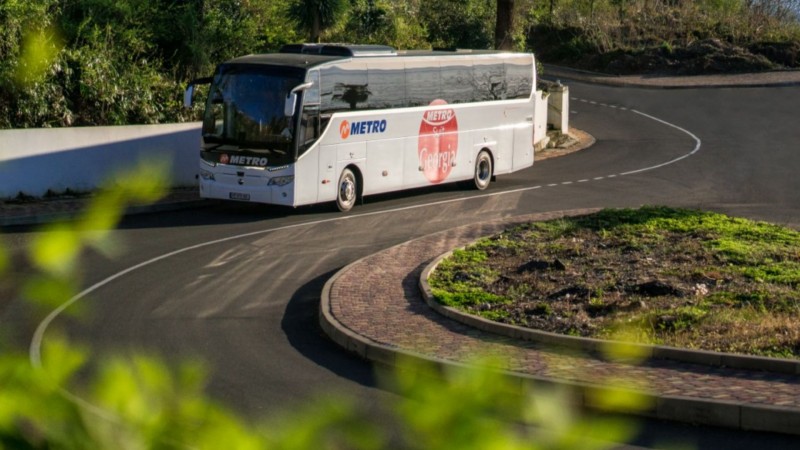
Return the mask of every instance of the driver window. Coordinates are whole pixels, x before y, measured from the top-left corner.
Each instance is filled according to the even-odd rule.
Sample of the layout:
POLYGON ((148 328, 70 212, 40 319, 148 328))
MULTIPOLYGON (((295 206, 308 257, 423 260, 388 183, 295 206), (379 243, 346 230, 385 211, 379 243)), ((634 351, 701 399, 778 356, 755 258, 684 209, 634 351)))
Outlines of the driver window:
POLYGON ((301 117, 300 124, 300 154, 302 154, 311 147, 320 135, 319 109, 319 105, 308 105, 304 107, 301 117))
POLYGON ((308 80, 314 84, 303 92, 303 99, 304 105, 300 119, 299 148, 299 154, 302 154, 310 148, 320 135, 320 123, 319 119, 320 105, 320 75, 318 69, 308 73, 308 80))

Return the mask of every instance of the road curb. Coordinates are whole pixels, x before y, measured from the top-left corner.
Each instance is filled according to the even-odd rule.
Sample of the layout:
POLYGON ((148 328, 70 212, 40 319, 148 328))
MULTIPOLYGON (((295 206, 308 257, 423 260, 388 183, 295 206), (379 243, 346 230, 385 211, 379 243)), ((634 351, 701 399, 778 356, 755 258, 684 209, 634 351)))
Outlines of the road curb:
MULTIPOLYGON (((562 380, 509 371, 498 371, 503 374, 517 380, 520 388, 545 385, 565 388, 571 390, 576 405, 590 410, 619 412, 667 420, 756 431, 773 432, 800 435, 800 410, 796 409, 726 401, 676 396, 657 395, 651 392, 614 388, 606 386, 562 380), (610 409, 597 399, 605 393, 620 393, 627 393, 638 396, 647 406, 642 409, 628 410, 610 409)), ((339 278, 368 259, 371 254, 354 262, 337 271, 325 284, 321 293, 319 321, 324 332, 335 342, 346 350, 372 362, 395 367, 404 360, 417 360, 433 364, 440 372, 452 367, 466 367, 463 363, 443 359, 430 355, 411 352, 361 336, 337 320, 331 306, 331 298, 333 287, 339 278)), ((409 241, 389 248, 384 251, 413 242, 409 241)), ((576 345, 587 345, 581 341, 576 345)))
POLYGON ((650 89, 701 89, 724 88, 756 88, 800 86, 800 71, 795 70, 777 71, 757 73, 680 76, 623 76, 606 74, 554 65, 544 64, 545 72, 540 76, 544 79, 553 81, 564 79, 616 87, 626 87, 650 89))
MULTIPOLYGON (((73 210, 71 211, 66 211, 20 216, 14 216, 0 217, 0 227, 27 226, 41 225, 61 221, 72 221, 79 217, 83 212, 82 210, 73 210)), ((179 201, 127 207, 123 215, 125 216, 159 212, 176 211, 198 208, 209 205, 208 200, 192 200, 188 201, 179 201)))

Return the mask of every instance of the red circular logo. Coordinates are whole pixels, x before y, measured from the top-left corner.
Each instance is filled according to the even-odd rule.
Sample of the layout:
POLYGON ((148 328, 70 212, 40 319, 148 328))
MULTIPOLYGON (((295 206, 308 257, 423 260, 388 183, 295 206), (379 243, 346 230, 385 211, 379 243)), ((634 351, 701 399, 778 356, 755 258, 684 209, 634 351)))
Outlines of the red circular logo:
MULTIPOLYGON (((458 150, 458 125, 455 111, 450 108, 433 108, 424 112, 420 127, 418 145, 419 162, 423 172, 428 180, 432 183, 439 183, 445 180, 450 175, 458 150)), ((431 102, 430 106, 439 106, 448 104, 444 100, 438 99, 431 102)))
POLYGON ((228 164, 230 159, 228 154, 222 154, 221 156, 220 154, 219 162, 223 164, 228 164))
POLYGON ((350 135, 350 125, 348 121, 347 120, 343 120, 339 128, 340 134, 342 139, 347 139, 350 135))

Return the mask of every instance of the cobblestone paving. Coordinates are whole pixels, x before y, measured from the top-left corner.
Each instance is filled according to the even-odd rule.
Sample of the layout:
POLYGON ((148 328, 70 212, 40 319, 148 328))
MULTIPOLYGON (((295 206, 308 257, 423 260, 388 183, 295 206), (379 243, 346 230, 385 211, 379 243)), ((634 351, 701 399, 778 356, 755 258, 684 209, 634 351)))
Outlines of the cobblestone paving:
MULTIPOLYGON (((560 353, 537 344, 507 338, 483 332, 440 316, 424 304, 417 285, 420 273, 428 263, 441 254, 522 221, 551 219, 562 214, 552 213, 461 227, 402 244, 364 259, 338 278, 331 288, 330 302, 332 315, 350 330, 377 343, 407 351, 425 354, 452 361, 467 362, 477 355, 500 354, 511 370, 532 375, 590 384, 614 383, 617 387, 634 388, 662 396, 675 396, 728 401, 739 403, 800 408, 800 377, 763 372, 720 368, 662 360, 656 360, 637 365, 609 361, 595 356, 560 353)), ((590 211, 574 211, 570 214, 588 213, 590 211)))

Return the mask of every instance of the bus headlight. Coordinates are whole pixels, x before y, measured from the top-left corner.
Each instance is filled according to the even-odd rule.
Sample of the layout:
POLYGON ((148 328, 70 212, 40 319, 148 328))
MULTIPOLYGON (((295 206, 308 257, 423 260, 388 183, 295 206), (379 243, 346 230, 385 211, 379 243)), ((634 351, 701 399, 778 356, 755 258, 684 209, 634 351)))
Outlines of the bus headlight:
POLYGON ((215 179, 214 175, 212 172, 205 170, 201 169, 200 174, 201 177, 205 180, 209 180, 214 181, 215 179))
POLYGON ((294 178, 294 176, 277 176, 279 177, 274 177, 269 180, 268 185, 271 186, 284 186, 289 184, 293 182, 294 178))

